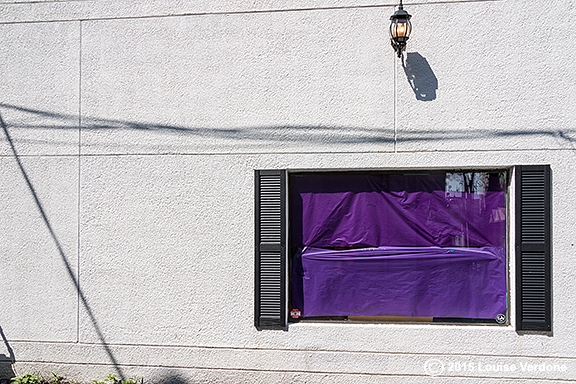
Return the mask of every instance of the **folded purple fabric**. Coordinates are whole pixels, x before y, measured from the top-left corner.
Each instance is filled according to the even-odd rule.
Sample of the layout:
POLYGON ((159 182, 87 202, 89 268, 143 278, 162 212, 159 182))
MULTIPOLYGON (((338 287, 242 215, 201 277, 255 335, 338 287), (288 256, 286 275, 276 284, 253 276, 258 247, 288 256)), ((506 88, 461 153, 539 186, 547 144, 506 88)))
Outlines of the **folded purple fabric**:
POLYGON ((304 317, 319 316, 415 316, 430 317, 495 318, 498 314, 506 312, 506 300, 505 249, 500 247, 463 248, 415 247, 385 247, 342 250, 329 250, 310 247, 297 254, 293 261, 292 290, 293 308, 300 308, 304 317))

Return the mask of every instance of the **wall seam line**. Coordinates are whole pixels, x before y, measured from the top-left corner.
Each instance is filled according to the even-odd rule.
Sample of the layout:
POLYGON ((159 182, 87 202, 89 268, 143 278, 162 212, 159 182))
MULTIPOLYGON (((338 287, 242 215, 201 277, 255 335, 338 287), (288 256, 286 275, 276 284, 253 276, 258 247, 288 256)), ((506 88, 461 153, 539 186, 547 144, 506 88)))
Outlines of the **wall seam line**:
POLYGON ((78 160, 77 201, 77 278, 77 308, 76 331, 76 343, 80 343, 80 309, 81 305, 80 292, 80 242, 81 204, 81 156, 82 134, 82 19, 79 22, 79 44, 78 89, 78 160))
MULTIPOLYGON (((576 356, 540 355, 520 355, 502 354, 472 353, 460 352, 456 353, 436 352, 391 352, 371 350, 348 350, 336 349, 332 350, 324 349, 299 349, 277 348, 234 347, 230 346, 205 346, 183 345, 140 344, 106 344, 110 347, 119 349, 128 348, 183 349, 197 349, 217 351, 258 352, 284 352, 288 353, 299 352, 309 353, 307 352, 330 354, 353 354, 374 355, 397 356, 434 356, 455 358, 464 357, 491 358, 541 359, 576 360, 576 356)), ((32 341, 12 340, 13 343, 51 345, 61 347, 72 342, 58 341, 49 342, 41 341, 32 341)), ((84 347, 92 347, 99 348, 103 344, 91 342, 82 342, 77 345, 84 347)), ((110 363, 100 363, 107 366, 110 363)))
MULTIPOLYGON (((280 9, 255 9, 249 10, 227 11, 184 12, 169 14, 164 14, 132 16, 105 16, 88 18, 84 16, 45 20, 38 20, 0 21, 0 25, 5 24, 38 23, 57 22, 94 21, 125 20, 136 19, 164 18, 198 16, 217 15, 235 15, 298 12, 321 11, 374 9, 390 7, 395 7, 397 3, 389 4, 373 4, 361 5, 339 6, 313 7, 292 8, 280 9)), ((441 1, 417 2, 406 4, 409 6, 434 5, 468 3, 501 2, 505 0, 457 0, 453 1, 447 0, 439 0, 441 1)), ((0 5, 13 5, 28 4, 19 2, 17 3, 0 3, 0 5)), ((57 1, 52 4, 61 2, 57 1)))
POLYGON ((394 74, 393 89, 394 95, 393 102, 394 124, 393 152, 396 154, 397 152, 397 123, 398 125, 397 108, 398 99, 397 92, 397 64, 394 55, 392 55, 394 62, 393 67, 394 65, 394 74))
MULTIPOLYGON (((227 152, 214 152, 196 153, 174 152, 144 153, 145 152, 123 153, 90 153, 82 154, 82 157, 125 157, 166 156, 258 156, 269 155, 273 156, 280 155, 347 155, 370 154, 394 154, 393 150, 387 151, 371 150, 373 151, 362 151, 350 152, 346 151, 338 152, 321 151, 315 152, 301 152, 297 151, 291 152, 237 152, 233 153, 227 152)), ((512 152, 517 155, 525 153, 550 152, 576 152, 571 148, 527 148, 511 150, 501 149, 478 150, 480 149, 454 150, 436 150, 432 149, 415 151, 405 150, 399 150, 395 153, 408 155, 413 154, 425 154, 436 153, 441 154, 468 153, 483 154, 507 152, 512 152)), ((30 154, 17 154, 22 158, 38 158, 43 157, 47 158, 70 157, 77 157, 77 154, 46 154, 42 155, 30 154)), ((0 158, 8 158, 14 156, 6 155, 0 155, 0 158)), ((511 165, 517 165, 517 162, 512 162, 511 165)))

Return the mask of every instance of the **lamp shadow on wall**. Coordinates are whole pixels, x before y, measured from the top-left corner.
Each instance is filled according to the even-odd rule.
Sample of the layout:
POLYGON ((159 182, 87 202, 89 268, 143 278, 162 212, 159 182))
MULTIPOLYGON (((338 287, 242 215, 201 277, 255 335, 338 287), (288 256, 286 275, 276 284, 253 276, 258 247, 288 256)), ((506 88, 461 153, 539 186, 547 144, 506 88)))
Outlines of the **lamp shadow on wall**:
POLYGON ((415 95, 417 100, 424 101, 431 101, 436 99, 436 92, 438 88, 438 80, 429 64, 427 60, 417 52, 410 52, 406 54, 406 59, 402 61, 403 68, 409 83, 415 95))

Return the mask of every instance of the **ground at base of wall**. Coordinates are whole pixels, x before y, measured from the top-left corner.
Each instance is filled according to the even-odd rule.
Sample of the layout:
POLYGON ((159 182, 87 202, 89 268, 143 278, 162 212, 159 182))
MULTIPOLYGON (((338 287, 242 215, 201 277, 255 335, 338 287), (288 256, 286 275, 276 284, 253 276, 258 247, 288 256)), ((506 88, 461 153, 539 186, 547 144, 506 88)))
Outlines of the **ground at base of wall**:
MULTIPOLYGON (((479 378, 471 377, 420 376, 403 376, 393 375, 330 373, 314 372, 301 372, 242 370, 221 370, 209 369, 149 367, 129 366, 116 367, 109 365, 66 365, 43 363, 21 363, 15 365, 12 377, 21 377, 29 372, 39 374, 48 380, 42 383, 30 383, 15 382, 18 384, 136 384, 135 378, 140 379, 142 384, 214 384, 218 383, 243 384, 247 383, 262 384, 390 384, 411 384, 415 383, 450 384, 463 383, 468 384, 477 383, 479 378), (54 381, 54 377, 59 377, 62 381, 54 381)), ((503 383, 550 383, 555 382, 541 379, 517 378, 488 378, 482 378, 482 383, 490 384, 503 383)), ((10 383, 10 378, 2 378, 0 384, 6 384, 10 383)))

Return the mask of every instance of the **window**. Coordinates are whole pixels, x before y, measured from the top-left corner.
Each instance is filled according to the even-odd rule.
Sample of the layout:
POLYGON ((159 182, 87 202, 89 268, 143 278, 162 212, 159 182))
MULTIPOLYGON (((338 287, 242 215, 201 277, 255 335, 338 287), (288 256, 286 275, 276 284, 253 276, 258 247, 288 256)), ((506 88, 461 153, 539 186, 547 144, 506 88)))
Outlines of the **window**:
MULTIPOLYGON (((461 172, 396 173, 362 172, 290 173, 283 171, 256 171, 256 246, 255 323, 258 328, 285 328, 288 309, 298 309, 304 317, 404 316, 445 320, 502 321, 507 311, 506 212, 506 172, 467 171, 461 172)), ((550 330, 549 251, 549 167, 516 167, 517 192, 517 329, 550 330)))

